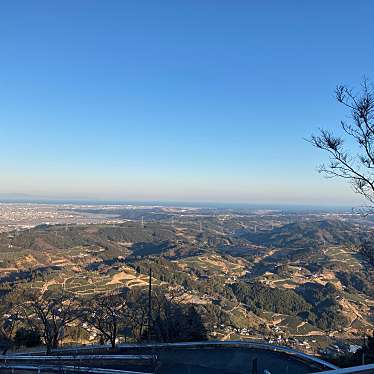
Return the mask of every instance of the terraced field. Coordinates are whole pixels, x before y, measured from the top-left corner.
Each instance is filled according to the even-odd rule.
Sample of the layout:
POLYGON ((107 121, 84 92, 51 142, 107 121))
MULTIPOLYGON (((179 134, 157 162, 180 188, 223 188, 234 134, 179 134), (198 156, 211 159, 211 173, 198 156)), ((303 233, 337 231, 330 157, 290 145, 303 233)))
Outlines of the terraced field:
POLYGON ((216 275, 224 276, 228 274, 232 276, 243 276, 245 272, 246 264, 245 262, 234 258, 228 259, 216 254, 200 256, 189 257, 176 261, 179 267, 186 270, 198 270, 202 272, 213 273, 216 275))
POLYGON ((211 338, 230 339, 236 336, 242 339, 282 339, 283 344, 289 337, 313 340, 318 337, 356 337, 373 329, 374 291, 373 283, 374 275, 370 264, 359 251, 359 247, 355 241, 356 229, 343 222, 286 223, 282 215, 270 223, 258 216, 222 217, 214 216, 184 217, 176 221, 148 222, 130 221, 117 225, 45 226, 13 234, 0 235, 0 273, 3 289, 7 292, 16 286, 37 289, 42 291, 62 289, 82 297, 105 293, 118 288, 147 288, 149 267, 153 270, 152 285, 165 289, 165 294, 176 303, 197 306, 211 338), (256 299, 260 293, 262 300, 256 299))

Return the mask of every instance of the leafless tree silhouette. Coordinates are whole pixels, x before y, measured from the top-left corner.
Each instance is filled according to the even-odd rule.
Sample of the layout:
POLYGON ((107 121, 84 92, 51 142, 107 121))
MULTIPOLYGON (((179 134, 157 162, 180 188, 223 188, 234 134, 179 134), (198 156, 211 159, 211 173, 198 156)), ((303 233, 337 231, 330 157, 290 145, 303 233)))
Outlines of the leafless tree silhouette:
POLYGON ((101 335, 104 341, 109 341, 112 347, 115 348, 118 335, 119 328, 124 326, 129 321, 128 308, 125 295, 121 293, 113 292, 100 297, 96 296, 87 301, 87 305, 83 313, 83 320, 91 327, 97 330, 101 335))
POLYGON ((24 301, 21 307, 21 313, 31 328, 36 331, 40 331, 47 348, 47 354, 49 354, 53 348, 57 348, 63 336, 65 327, 79 318, 79 311, 75 297, 66 293, 60 292, 56 292, 52 293, 48 292, 42 294, 32 291, 26 291, 23 296, 24 301))
POLYGON ((318 135, 313 135, 308 140, 316 147, 325 151, 329 154, 329 163, 320 165, 319 172, 328 177, 336 177, 344 179, 352 185, 353 189, 356 193, 360 194, 369 202, 370 210, 373 211, 374 199, 374 89, 371 83, 365 78, 361 84, 361 88, 358 93, 354 93, 353 90, 343 85, 337 86, 335 93, 337 101, 345 106, 350 114, 350 122, 342 121, 340 124, 343 131, 343 136, 336 135, 332 132, 321 128, 318 135))
POLYGON ((13 335, 17 326, 21 319, 19 310, 18 305, 13 299, 11 293, 3 298, 2 303, 0 306, 0 337, 3 344, 2 351, 4 355, 13 344, 13 335))

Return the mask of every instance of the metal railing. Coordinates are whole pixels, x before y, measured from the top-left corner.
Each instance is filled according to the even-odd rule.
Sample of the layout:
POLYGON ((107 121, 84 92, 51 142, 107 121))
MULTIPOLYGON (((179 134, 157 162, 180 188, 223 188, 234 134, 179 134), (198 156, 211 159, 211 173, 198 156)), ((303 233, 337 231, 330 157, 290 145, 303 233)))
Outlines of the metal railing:
POLYGON ((0 360, 5 362, 10 361, 39 361, 43 362, 48 361, 88 361, 92 360, 113 361, 113 360, 120 361, 129 361, 127 360, 136 361, 141 361, 154 360, 156 357, 152 355, 53 355, 49 356, 23 355, 0 355, 0 360))
POLYGON ((75 366, 43 365, 0 365, 0 371, 8 371, 14 373, 17 371, 36 372, 39 374, 45 374, 57 372, 61 374, 66 373, 105 374, 154 374, 152 373, 139 372, 133 371, 112 369, 87 367, 75 366))
MULTIPOLYGON (((169 348, 178 349, 185 349, 224 348, 242 348, 255 349, 273 352, 282 353, 313 367, 317 370, 334 374, 336 370, 340 370, 335 366, 316 357, 311 356, 291 348, 264 343, 249 341, 203 341, 199 342, 169 343, 137 344, 119 344, 115 350, 108 346, 73 347, 54 350, 50 356, 45 356, 43 351, 36 352, 25 355, 17 354, 7 355, 0 358, 0 362, 5 362, 12 365, 24 363, 34 366, 46 365, 42 367, 50 367, 49 363, 59 368, 79 364, 80 368, 92 366, 104 366, 106 362, 109 367, 113 367, 112 363, 120 361, 127 362, 134 361, 134 365, 128 367, 138 371, 138 367, 134 366, 136 362, 144 361, 150 365, 142 368, 146 371, 154 371, 157 366, 157 355, 153 354, 129 354, 133 348, 140 353, 156 353, 158 349, 165 349, 169 348), (122 351, 127 354, 120 354, 122 351)), ((99 370, 116 370, 114 369, 104 369, 100 368, 99 370)), ((91 372, 97 369, 90 367, 91 372)), ((367 374, 364 370, 361 374, 367 374)))
POLYGON ((320 372, 317 374, 325 374, 323 373, 330 374, 373 374, 374 372, 374 364, 369 364, 371 365, 364 365, 346 368, 339 369, 320 372))
POLYGON ((122 363, 124 365, 132 363, 145 363, 150 367, 158 358, 151 355, 56 355, 52 356, 40 355, 25 355, 6 355, 0 356, 0 371, 13 373, 22 371, 25 372, 35 371, 39 374, 43 373, 45 374, 55 372, 63 373, 67 372, 101 374, 150 374, 149 372, 117 369, 110 369, 94 366, 110 365, 122 363))
MULTIPOLYGON (((193 349, 215 347, 239 347, 253 349, 258 349, 282 353, 292 356, 307 363, 312 363, 318 366, 323 370, 331 370, 338 369, 335 365, 315 357, 285 346, 279 346, 266 343, 262 343, 251 341, 202 341, 198 342, 190 342, 168 343, 130 344, 118 344, 116 350, 117 351, 127 349, 148 349, 151 351, 156 348, 189 348, 193 349)), ((96 346, 68 348, 64 348, 54 351, 56 354, 66 354, 70 353, 77 354, 86 352, 92 354, 99 351, 102 352, 109 352, 112 348, 109 346, 104 346, 94 345, 96 346)))

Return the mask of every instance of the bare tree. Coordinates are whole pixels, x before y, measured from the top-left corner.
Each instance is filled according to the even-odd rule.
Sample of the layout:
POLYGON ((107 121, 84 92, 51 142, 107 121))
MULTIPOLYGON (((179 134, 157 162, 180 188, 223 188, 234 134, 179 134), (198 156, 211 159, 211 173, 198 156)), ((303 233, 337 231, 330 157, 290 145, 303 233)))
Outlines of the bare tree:
POLYGON ((128 308, 125 296, 120 293, 111 293, 100 297, 96 296, 87 302, 87 306, 84 310, 83 319, 88 325, 98 330, 105 341, 109 341, 112 347, 115 348, 117 340, 119 328, 125 324, 128 320, 128 308))
POLYGON ((129 318, 129 324, 131 328, 133 337, 137 341, 141 341, 144 337, 148 322, 148 294, 141 289, 130 290, 128 295, 129 301, 128 300, 129 312, 128 314, 129 318))
POLYGON ((47 348, 47 354, 49 354, 53 348, 57 348, 64 334, 65 327, 79 318, 79 310, 76 298, 75 297, 64 292, 59 292, 53 293, 47 292, 43 294, 39 294, 35 292, 27 292, 25 295, 24 302, 22 305, 22 312, 24 318, 32 329, 41 333, 47 348))
POLYGON ((343 135, 339 136, 325 129, 320 129, 319 135, 312 135, 309 141, 316 147, 325 151, 329 154, 329 164, 323 164, 319 167, 319 171, 328 177, 336 177, 341 178, 349 182, 356 193, 361 194, 373 207, 374 201, 374 89, 367 79, 364 79, 359 93, 354 93, 353 90, 343 85, 338 86, 335 93, 337 101, 345 106, 350 114, 350 122, 342 121, 340 123, 343 135))
POLYGON ((13 344, 13 337, 16 327, 22 319, 20 315, 17 300, 14 299, 12 293, 3 298, 2 303, 0 307, 0 336, 3 343, 3 353, 4 355, 13 344))
POLYGON ((5 313, 2 317, 0 323, 0 335, 3 342, 2 353, 2 354, 6 354, 6 353, 12 345, 12 340, 15 329, 16 326, 19 320, 17 314, 11 314, 5 313))

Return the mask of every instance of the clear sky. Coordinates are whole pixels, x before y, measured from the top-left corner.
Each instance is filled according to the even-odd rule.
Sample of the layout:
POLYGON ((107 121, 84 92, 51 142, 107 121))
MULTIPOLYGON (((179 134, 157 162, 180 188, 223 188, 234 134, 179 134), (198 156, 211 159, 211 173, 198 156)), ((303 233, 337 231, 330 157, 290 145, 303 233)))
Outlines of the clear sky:
POLYGON ((336 85, 343 82, 356 88, 364 75, 374 79, 373 15, 374 2, 370 0, 265 1, 193 0, 188 1, 58 0, 15 0, 0 3, 0 140, 1 174, 0 193, 24 193, 50 197, 156 200, 333 204, 355 204, 358 200, 343 182, 326 180, 315 171, 324 156, 303 140, 319 127, 334 128, 346 114, 334 100, 333 92, 336 85))

